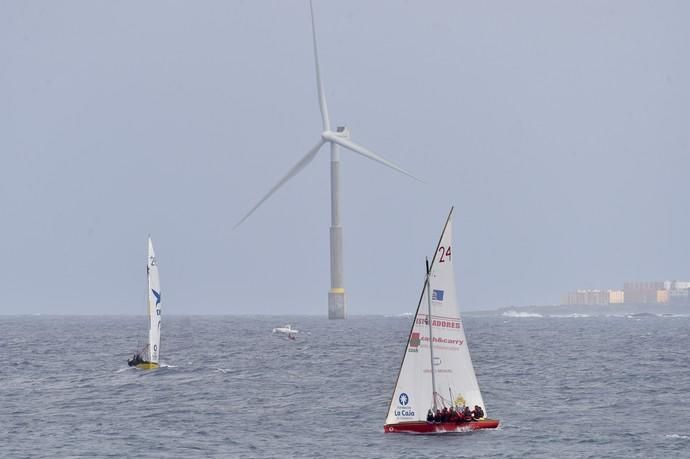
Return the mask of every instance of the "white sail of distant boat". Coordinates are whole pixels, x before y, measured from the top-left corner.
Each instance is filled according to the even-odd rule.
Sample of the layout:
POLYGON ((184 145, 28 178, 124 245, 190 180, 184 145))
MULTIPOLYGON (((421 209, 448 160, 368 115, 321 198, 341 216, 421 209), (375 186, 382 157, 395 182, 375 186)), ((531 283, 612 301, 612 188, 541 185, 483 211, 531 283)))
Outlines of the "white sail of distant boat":
POLYGON ((471 360, 466 337, 457 302, 453 263, 455 256, 452 235, 452 208, 430 265, 427 259, 427 273, 387 415, 384 430, 388 432, 403 432, 428 433, 470 430, 496 427, 499 421, 486 419, 485 407, 471 360), (460 416, 450 421, 446 419, 427 422, 427 416, 430 409, 434 415, 445 408, 454 412, 468 408, 474 411, 475 405, 482 409, 469 418, 460 416))
POLYGON ((156 368, 159 366, 161 318, 161 292, 158 265, 150 235, 148 241, 147 280, 148 287, 147 291, 148 315, 149 321, 148 342, 142 351, 129 360, 129 365, 141 368, 156 368))

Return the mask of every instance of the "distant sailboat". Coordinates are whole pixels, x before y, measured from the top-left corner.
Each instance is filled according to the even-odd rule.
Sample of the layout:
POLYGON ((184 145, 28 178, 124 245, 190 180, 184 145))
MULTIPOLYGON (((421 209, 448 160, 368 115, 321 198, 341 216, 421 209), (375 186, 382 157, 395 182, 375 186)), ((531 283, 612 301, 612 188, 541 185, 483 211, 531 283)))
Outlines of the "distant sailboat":
POLYGON ((129 366, 136 366, 137 368, 150 369, 159 367, 160 337, 161 315, 161 293, 158 266, 151 239, 149 236, 148 241, 148 256, 147 269, 148 291, 147 297, 148 301, 149 330, 148 335, 148 342, 141 351, 135 354, 132 359, 128 359, 129 366))
POLYGON ((384 427, 384 432, 429 433, 454 432, 498 427, 499 421, 486 418, 485 408, 473 367, 457 303, 453 264, 451 209, 430 266, 427 258, 426 277, 393 393, 384 427))

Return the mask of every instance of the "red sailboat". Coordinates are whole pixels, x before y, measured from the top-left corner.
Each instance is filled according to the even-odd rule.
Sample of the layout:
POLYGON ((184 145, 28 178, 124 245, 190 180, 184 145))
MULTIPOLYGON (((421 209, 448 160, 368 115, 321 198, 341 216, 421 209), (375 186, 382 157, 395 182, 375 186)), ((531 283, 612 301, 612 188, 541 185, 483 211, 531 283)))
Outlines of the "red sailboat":
POLYGON ((426 277, 393 393, 384 427, 384 432, 423 433, 421 434, 459 432, 498 427, 500 421, 487 418, 486 410, 474 371, 461 318, 457 304, 453 263, 454 259, 452 237, 451 209, 432 260, 426 262, 426 277))

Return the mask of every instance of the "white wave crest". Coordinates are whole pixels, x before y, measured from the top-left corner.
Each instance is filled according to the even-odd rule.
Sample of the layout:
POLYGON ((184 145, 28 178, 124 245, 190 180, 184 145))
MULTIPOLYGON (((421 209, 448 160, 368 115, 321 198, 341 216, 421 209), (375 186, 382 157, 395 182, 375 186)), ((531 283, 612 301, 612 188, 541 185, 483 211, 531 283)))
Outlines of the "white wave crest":
POLYGON ((540 318, 544 317, 542 315, 537 313, 521 312, 520 312, 512 310, 511 311, 507 311, 502 313, 502 316, 506 317, 519 318, 540 318))
POLYGON ((390 315, 392 314, 384 315, 385 318, 406 318, 413 317, 415 313, 410 312, 406 312, 404 313, 396 314, 390 315))
POLYGON ((668 434, 664 436, 667 438, 676 439, 690 439, 690 435, 672 434, 668 434))
POLYGON ((572 314, 553 315, 549 315, 549 317, 554 318, 586 318, 591 317, 591 316, 587 314, 577 313, 570 313, 572 314))

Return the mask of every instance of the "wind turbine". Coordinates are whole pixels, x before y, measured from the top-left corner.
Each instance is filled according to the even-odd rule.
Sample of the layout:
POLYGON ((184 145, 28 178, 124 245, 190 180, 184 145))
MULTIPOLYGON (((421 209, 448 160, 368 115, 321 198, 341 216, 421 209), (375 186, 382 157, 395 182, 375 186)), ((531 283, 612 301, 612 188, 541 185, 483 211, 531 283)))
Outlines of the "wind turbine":
POLYGON ((328 293, 329 302, 328 315, 329 319, 345 319, 345 291, 343 281, 342 241, 343 231, 341 219, 340 159, 339 146, 386 166, 415 179, 419 180, 408 172, 374 153, 368 149, 351 141, 349 129, 342 126, 337 127, 335 131, 331 130, 329 117, 323 83, 321 78, 318 54, 317 37, 312 1, 310 5, 317 89, 323 128, 318 141, 267 193, 233 228, 238 227, 262 204, 283 185, 308 165, 314 158, 324 144, 329 143, 331 155, 331 216, 330 239, 330 267, 331 287, 328 293))

